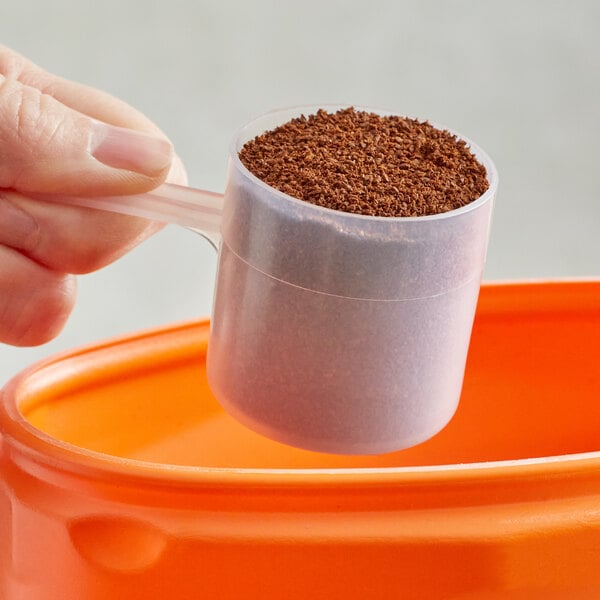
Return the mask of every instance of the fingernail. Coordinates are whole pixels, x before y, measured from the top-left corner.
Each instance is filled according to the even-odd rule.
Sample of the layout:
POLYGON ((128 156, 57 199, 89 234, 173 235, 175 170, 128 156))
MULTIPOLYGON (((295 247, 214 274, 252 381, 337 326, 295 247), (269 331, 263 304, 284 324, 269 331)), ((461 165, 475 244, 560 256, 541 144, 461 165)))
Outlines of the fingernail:
POLYGON ((8 246, 20 250, 27 250, 31 248, 39 234, 39 226, 36 220, 27 212, 18 206, 15 202, 5 195, 0 195, 0 223, 3 225, 0 228, 0 244, 8 246))
POLYGON ((158 174, 171 164, 173 150, 171 145, 168 141, 149 134, 120 127, 110 125, 98 121, 94 121, 87 150, 95 159, 108 166, 115 168, 133 171, 144 175, 153 176, 158 174))

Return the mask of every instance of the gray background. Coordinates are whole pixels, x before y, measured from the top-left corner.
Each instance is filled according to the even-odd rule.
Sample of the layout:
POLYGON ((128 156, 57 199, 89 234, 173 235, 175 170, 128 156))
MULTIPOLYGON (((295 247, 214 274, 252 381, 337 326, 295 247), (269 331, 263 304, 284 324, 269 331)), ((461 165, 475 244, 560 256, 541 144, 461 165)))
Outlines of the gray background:
MULTIPOLYGON (((600 4, 596 0, 554 1, 324 1, 162 1, 2 0, 0 7, 0 40, 57 74, 107 90, 143 110, 168 133, 187 166, 191 185, 221 191, 224 187, 227 145, 237 127, 257 114, 281 106, 328 102, 380 107, 423 118, 451 127, 476 141, 492 156, 500 173, 500 188, 485 274, 485 280, 543 279, 600 276, 598 167, 600 127, 600 4)), ((216 264, 214 252, 197 234, 171 226, 120 261, 98 273, 81 277, 78 304, 64 332, 54 341, 39 348, 21 349, 0 345, 0 384, 27 364, 58 351, 135 330, 209 315, 216 264)))

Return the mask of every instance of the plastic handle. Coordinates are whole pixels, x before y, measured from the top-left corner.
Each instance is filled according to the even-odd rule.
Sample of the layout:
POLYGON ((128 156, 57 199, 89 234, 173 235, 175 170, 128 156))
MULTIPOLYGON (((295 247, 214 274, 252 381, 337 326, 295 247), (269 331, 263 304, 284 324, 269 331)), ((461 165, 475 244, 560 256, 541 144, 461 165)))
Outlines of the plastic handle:
POLYGON ((219 238, 222 213, 223 195, 218 193, 206 191, 178 185, 165 183, 150 192, 144 194, 101 197, 52 197, 56 202, 130 215, 161 222, 180 225, 194 230, 202 234, 213 242, 219 238))

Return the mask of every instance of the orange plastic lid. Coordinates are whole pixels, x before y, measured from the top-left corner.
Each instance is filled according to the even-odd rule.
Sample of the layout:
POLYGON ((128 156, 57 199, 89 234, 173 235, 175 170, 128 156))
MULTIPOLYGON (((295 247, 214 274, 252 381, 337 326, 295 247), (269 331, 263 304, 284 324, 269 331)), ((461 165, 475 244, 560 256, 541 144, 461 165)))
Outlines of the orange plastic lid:
MULTIPOLYGON (((92 526, 90 536, 74 537, 72 525, 106 513, 160 532, 160 552, 136 571, 135 581, 88 583, 99 593, 128 592, 127 598, 185 598, 202 587, 210 598, 236 598, 234 583, 245 598, 471 598, 596 597, 600 592, 600 374, 598 367, 600 335, 600 281, 537 284, 489 285, 482 287, 460 406, 451 423, 436 437, 414 448, 380 456, 336 456, 303 451, 268 440, 244 428, 222 411, 207 387, 204 366, 209 324, 205 322, 168 327, 73 351, 33 366, 5 387, 0 406, 0 528, 6 499, 15 515, 21 504, 35 505, 36 530, 43 539, 49 522, 55 523, 46 543, 73 569, 67 544, 74 544, 94 570, 100 564, 102 572, 124 572, 98 549, 105 529, 92 526), (184 546, 186 561, 203 561, 201 572, 182 565, 184 546), (55 526, 65 523, 65 548, 55 526), (217 585, 217 579, 230 577, 230 583, 217 585)), ((37 574, 69 588, 55 572, 57 558, 41 557, 37 574)), ((80 597, 38 593, 40 599, 80 597)), ((122 551, 129 556, 130 538, 125 533, 122 551)), ((13 582, 10 569, 0 577, 13 582)))

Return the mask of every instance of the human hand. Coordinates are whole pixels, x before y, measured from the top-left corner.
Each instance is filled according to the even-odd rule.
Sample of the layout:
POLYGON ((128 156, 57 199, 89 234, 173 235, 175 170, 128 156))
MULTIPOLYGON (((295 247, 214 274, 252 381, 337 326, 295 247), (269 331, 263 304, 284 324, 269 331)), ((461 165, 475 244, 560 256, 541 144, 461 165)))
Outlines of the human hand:
POLYGON ((36 194, 91 196, 143 193, 167 180, 185 185, 187 178, 181 161, 173 156, 172 146, 163 133, 143 115, 123 102, 103 92, 53 76, 11 50, 0 45, 0 342, 23 346, 41 344, 53 338, 60 332, 74 305, 76 293, 76 275, 94 271, 114 261, 161 227, 146 220, 35 199, 36 194))

